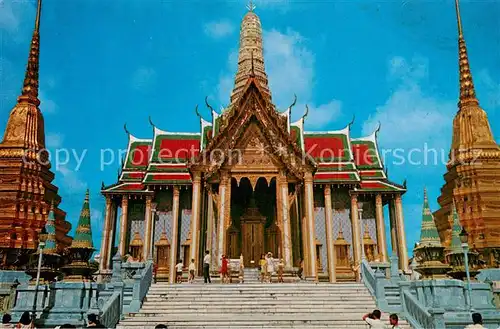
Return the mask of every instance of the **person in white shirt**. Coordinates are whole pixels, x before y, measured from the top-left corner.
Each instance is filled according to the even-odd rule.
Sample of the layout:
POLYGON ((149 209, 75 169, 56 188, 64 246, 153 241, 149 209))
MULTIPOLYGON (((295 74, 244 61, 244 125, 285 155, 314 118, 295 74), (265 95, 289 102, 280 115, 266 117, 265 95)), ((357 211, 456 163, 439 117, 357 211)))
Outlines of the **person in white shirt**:
POLYGON ((380 320, 381 316, 381 314, 380 310, 375 310, 371 313, 365 314, 362 319, 373 329, 387 329, 387 326, 380 320))
POLYGON ((210 272, 209 274, 211 260, 210 253, 208 250, 206 250, 203 262, 203 269, 204 283, 211 283, 210 274, 210 272))
POLYGON ((389 328, 392 329, 401 329, 401 328, 398 324, 399 319, 398 318, 397 314, 391 314, 389 318, 390 324, 389 328))
POLYGON ((196 271, 195 260, 193 259, 191 259, 191 263, 190 263, 188 268, 189 272, 188 284, 189 283, 193 283, 195 276, 195 269, 196 271))
POLYGON ((472 320, 473 324, 466 326, 465 329, 485 329, 485 328, 482 324, 483 322, 482 317, 480 313, 473 313, 472 316, 472 320))
POLYGON ((176 282, 178 283, 182 283, 182 276, 183 264, 182 259, 178 261, 179 262, 175 265, 176 273, 176 282))

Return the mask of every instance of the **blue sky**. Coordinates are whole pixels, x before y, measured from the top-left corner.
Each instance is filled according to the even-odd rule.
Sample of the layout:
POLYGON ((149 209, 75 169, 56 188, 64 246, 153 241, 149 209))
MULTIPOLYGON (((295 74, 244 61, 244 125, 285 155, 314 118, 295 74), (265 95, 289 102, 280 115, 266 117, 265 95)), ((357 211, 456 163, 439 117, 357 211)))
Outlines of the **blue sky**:
MULTIPOLYGON (((228 104, 236 67, 239 25, 246 10, 244 0, 191 1, 137 0, 44 0, 41 31, 41 109, 44 114, 47 144, 50 149, 62 148, 73 149, 80 155, 87 149, 82 165, 77 169, 74 158, 67 164, 54 169, 68 221, 77 222, 86 187, 90 188, 95 242, 100 241, 104 201, 99 192, 102 180, 109 185, 116 180, 120 160, 100 171, 100 149, 120 150, 126 147, 127 137, 123 130, 123 123, 136 137, 149 138, 153 135, 147 118, 150 114, 159 128, 171 131, 198 131, 199 122, 194 112, 195 104, 203 104, 206 94, 215 108, 228 104)), ((437 149, 446 161, 451 139, 451 127, 458 96, 457 37, 454 4, 452 0, 360 1, 276 1, 255 1, 263 27, 266 66, 275 103, 284 110, 297 93, 298 99, 295 116, 300 116, 306 103, 313 109, 306 123, 306 130, 332 130, 342 128, 356 115, 351 134, 356 137, 372 133, 379 121, 383 124, 378 140, 387 154, 386 161, 391 179, 396 182, 408 181, 408 191, 404 197, 405 219, 410 250, 419 236, 423 187, 427 186, 432 210, 436 210, 445 167, 443 161, 424 163, 425 157, 413 149, 437 149), (394 154, 404 154, 408 160, 401 166, 394 154), (407 163, 410 156, 414 164, 407 163)), ((462 1, 462 17, 476 89, 481 104, 488 114, 494 135, 500 137, 500 20, 500 1, 462 1)), ((35 2, 28 0, 0 0, 0 131, 4 129, 21 87, 35 15, 35 2)), ((200 105, 202 115, 209 119, 209 112, 200 105)))

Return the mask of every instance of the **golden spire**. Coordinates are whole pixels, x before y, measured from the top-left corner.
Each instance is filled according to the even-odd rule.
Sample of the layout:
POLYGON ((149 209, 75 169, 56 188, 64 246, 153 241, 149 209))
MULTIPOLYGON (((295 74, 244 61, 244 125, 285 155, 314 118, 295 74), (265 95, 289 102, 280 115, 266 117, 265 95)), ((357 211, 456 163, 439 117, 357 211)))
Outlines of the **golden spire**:
POLYGON ((38 98, 39 88, 39 67, 40 45, 40 37, 39 33, 41 17, 42 4, 42 0, 38 1, 34 30, 31 42, 27 66, 22 90, 16 105, 11 112, 6 127, 3 140, 0 144, 0 158, 4 156, 22 156, 27 159, 36 159, 36 153, 45 147, 44 123, 42 114, 38 108, 40 101, 38 98), (11 148, 17 148, 16 152, 11 148))
POLYGON ((248 11, 242 21, 240 31, 240 40, 238 62, 238 67, 235 79, 235 83, 233 91, 231 95, 231 103, 233 103, 238 99, 246 84, 249 78, 253 77, 258 82, 261 89, 270 99, 271 95, 268 85, 268 80, 264 65, 263 46, 262 31, 260 19, 254 12, 255 8, 254 2, 250 0, 247 6, 248 11))
MULTIPOLYGON (((460 93, 458 105, 459 109, 454 119, 453 128, 452 146, 450 153, 450 160, 448 167, 461 163, 476 160, 477 152, 483 152, 487 149, 494 151, 496 156, 500 156, 498 152, 499 148, 494 139, 486 113, 479 105, 473 82, 465 40, 463 34, 463 29, 460 12, 459 0, 455 0, 455 5, 457 21, 459 53, 459 69, 460 93)), ((492 157, 493 153, 486 156, 492 157)))
POLYGON ((477 100, 470 67, 465 40, 463 34, 460 12, 459 0, 455 0, 455 4, 458 28, 459 58, 460 97, 459 105, 470 103, 478 104, 478 100, 477 100))
POLYGON ((40 44, 39 46, 40 38, 39 33, 41 10, 42 4, 42 0, 38 0, 37 11, 34 30, 32 38, 31 43, 27 67, 21 95, 19 98, 19 102, 26 101, 30 102, 38 106, 40 102, 38 99, 39 77, 39 66, 40 44))

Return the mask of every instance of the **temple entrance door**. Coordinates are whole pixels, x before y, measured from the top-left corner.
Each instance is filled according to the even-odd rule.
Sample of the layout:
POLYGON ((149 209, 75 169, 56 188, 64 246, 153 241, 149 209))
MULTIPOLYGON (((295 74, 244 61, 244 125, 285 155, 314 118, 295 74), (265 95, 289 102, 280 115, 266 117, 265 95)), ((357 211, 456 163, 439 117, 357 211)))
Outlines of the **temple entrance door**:
POLYGON ((266 217, 261 214, 255 202, 253 195, 252 196, 245 212, 241 217, 242 248, 242 252, 244 259, 244 263, 245 267, 257 267, 262 253, 264 252, 264 228, 266 221, 266 217))
POLYGON ((248 220, 242 223, 242 252, 244 259, 244 263, 245 267, 257 267, 261 256, 264 252, 264 225, 265 221, 259 221, 261 220, 254 221, 248 220))

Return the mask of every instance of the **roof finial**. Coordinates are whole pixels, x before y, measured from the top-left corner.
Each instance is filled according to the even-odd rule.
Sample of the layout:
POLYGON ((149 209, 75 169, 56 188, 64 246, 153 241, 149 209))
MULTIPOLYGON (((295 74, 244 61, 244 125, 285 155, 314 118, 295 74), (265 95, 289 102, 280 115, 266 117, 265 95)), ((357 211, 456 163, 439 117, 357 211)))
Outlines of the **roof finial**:
POLYGON ((460 89, 460 98, 459 105, 465 103, 473 103, 478 104, 478 100, 477 100, 470 67, 465 40, 463 36, 463 32, 461 18, 460 13, 459 0, 455 0, 455 4, 457 20, 458 31, 459 53, 459 67, 460 89))
POLYGON ((252 12, 256 9, 256 5, 255 7, 253 0, 249 0, 247 7, 247 9, 251 12, 252 12))
POLYGON ((306 109, 306 112, 304 114, 302 118, 305 119, 309 113, 309 108, 307 104, 305 105, 306 109))
POLYGON ((208 96, 206 96, 205 99, 205 103, 207 107, 208 108, 213 112, 215 112, 213 108, 208 102, 208 96))
POLYGON ((31 42, 29 56, 22 90, 20 98, 22 98, 22 100, 30 102, 38 106, 40 102, 38 98, 39 86, 39 68, 40 46, 40 39, 39 32, 41 13, 42 4, 42 0, 38 0, 37 11, 34 30, 31 42))
POLYGON ((352 122, 349 122, 348 126, 349 128, 354 124, 355 120, 355 115, 354 113, 351 121, 352 122))

